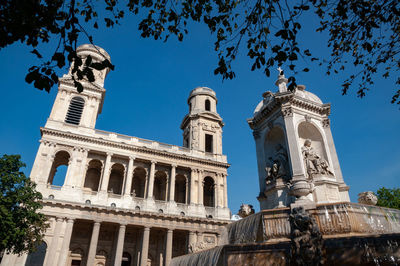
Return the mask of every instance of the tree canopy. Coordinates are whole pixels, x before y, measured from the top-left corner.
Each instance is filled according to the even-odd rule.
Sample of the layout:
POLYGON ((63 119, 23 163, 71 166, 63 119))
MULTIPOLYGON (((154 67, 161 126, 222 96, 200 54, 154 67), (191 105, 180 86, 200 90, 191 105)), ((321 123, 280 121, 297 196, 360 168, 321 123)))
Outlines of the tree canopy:
MULTIPOLYGON (((235 75, 232 64, 239 52, 245 52, 250 59, 252 70, 260 70, 268 77, 273 67, 284 66, 290 70, 289 89, 293 90, 297 86, 295 76, 298 71, 308 72, 310 68, 298 69, 298 60, 303 59, 310 63, 314 62, 319 66, 325 66, 327 75, 346 71, 347 79, 342 82, 342 93, 346 94, 350 88, 356 87, 358 96, 363 97, 374 84, 374 76, 380 73, 386 78, 392 75, 397 79, 394 86, 400 86, 400 79, 397 73, 400 69, 400 2, 396 0, 297 0, 293 1, 283 0, 133 0, 124 1, 108 0, 95 2, 88 0, 30 0, 26 1, 8 0, 0 6, 0 49, 19 41, 32 48, 32 53, 44 60, 40 66, 31 66, 25 80, 39 89, 49 91, 58 80, 55 70, 63 67, 69 62, 75 61, 73 69, 75 84, 79 91, 83 89, 79 81, 83 79, 94 81, 92 69, 114 67, 107 59, 102 62, 83 62, 76 54, 78 37, 84 35, 93 44, 92 29, 109 28, 119 24, 127 14, 140 16, 138 28, 143 38, 167 41, 170 36, 174 36, 181 42, 189 31, 191 21, 205 24, 215 38, 214 46, 218 59, 218 63, 214 71, 215 75, 221 75, 223 79, 233 79, 235 75), (303 49, 299 43, 302 31, 301 18, 307 16, 316 16, 320 24, 317 31, 329 33, 328 45, 332 53, 323 58, 314 57, 309 49, 303 49), (44 59, 36 48, 39 43, 46 43, 55 38, 58 44, 51 58, 44 59)), ((394 89, 392 103, 400 103, 400 89, 394 89)))
POLYGON ((0 250, 3 251, 15 253, 31 252, 41 243, 47 226, 46 219, 44 215, 37 211, 43 207, 39 201, 42 197, 41 193, 36 191, 36 186, 24 173, 19 170, 26 165, 20 161, 20 155, 3 155, 0 159, 0 250))
POLYGON ((383 187, 376 192, 378 199, 377 206, 398 209, 400 210, 400 188, 396 188, 390 189, 383 187))

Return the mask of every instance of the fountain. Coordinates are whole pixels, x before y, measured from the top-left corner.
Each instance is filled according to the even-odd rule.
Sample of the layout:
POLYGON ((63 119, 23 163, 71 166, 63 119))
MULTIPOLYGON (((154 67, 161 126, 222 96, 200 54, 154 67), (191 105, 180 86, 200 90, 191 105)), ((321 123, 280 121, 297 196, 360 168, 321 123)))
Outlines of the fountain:
POLYGON ((241 219, 227 225, 221 233, 217 247, 172 259, 170 266, 203 265, 363 265, 400 265, 400 210, 374 206, 377 198, 370 192, 359 193, 359 203, 351 203, 348 193, 349 188, 344 182, 331 131, 329 118, 330 104, 325 104, 314 94, 305 90, 305 86, 299 85, 294 92, 288 91, 286 85, 288 81, 281 70, 276 84, 279 89, 277 93, 267 92, 263 94, 263 100, 257 105, 252 118, 247 120, 253 132, 256 144, 260 191, 258 198, 261 211, 247 216, 240 212, 241 219))

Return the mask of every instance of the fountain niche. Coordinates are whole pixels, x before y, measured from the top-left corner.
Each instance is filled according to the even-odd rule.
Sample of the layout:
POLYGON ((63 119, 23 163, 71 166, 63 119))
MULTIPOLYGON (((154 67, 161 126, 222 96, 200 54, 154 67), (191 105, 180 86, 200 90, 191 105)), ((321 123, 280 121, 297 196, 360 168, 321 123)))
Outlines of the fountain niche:
POLYGON ((260 204, 261 211, 227 225, 221 233, 217 247, 172 259, 171 266, 202 265, 343 265, 400 265, 400 211, 376 206, 376 200, 369 192, 361 193, 359 203, 351 203, 348 192, 349 188, 344 182, 330 127, 330 104, 325 104, 314 94, 305 90, 305 86, 299 85, 295 91, 288 91, 286 85, 288 81, 281 70, 276 84, 279 89, 276 93, 269 92, 263 93, 263 99, 256 107, 253 117, 248 119, 248 123, 253 132, 256 145, 260 193, 257 198, 260 204))

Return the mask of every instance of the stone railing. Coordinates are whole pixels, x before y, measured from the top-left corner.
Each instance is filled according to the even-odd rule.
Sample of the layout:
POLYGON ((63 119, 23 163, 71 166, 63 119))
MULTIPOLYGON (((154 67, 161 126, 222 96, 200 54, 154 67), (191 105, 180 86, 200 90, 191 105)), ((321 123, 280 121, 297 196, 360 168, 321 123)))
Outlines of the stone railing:
MULTIPOLYGON (((354 203, 336 203, 332 204, 318 204, 317 208, 309 211, 316 221, 320 230, 324 236, 344 235, 348 234, 355 235, 389 234, 394 233, 400 233, 400 210, 391 209, 354 203)), ((289 239, 290 233, 290 224, 289 222, 290 208, 267 210, 262 211, 263 217, 264 237, 265 241, 274 241, 284 239, 289 239)))

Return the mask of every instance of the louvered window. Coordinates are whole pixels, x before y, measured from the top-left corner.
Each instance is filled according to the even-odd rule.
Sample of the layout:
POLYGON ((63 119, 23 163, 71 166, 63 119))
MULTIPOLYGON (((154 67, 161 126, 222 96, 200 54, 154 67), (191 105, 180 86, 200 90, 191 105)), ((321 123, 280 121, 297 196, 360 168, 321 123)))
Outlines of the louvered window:
POLYGON ((71 101, 69 106, 65 121, 67 123, 78 125, 79 125, 85 102, 83 98, 79 97, 73 97, 71 101))

